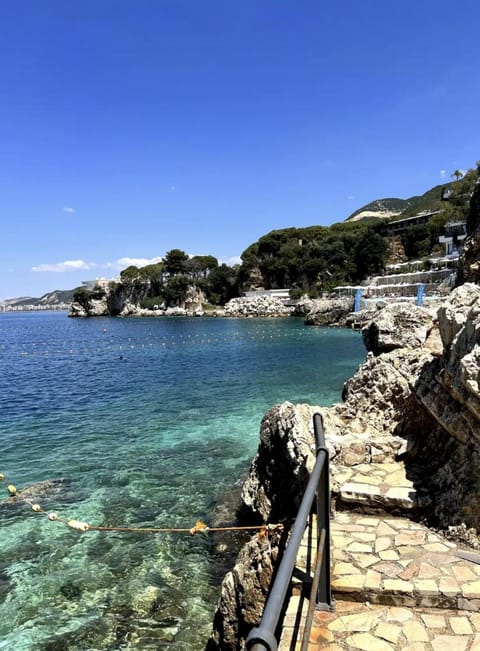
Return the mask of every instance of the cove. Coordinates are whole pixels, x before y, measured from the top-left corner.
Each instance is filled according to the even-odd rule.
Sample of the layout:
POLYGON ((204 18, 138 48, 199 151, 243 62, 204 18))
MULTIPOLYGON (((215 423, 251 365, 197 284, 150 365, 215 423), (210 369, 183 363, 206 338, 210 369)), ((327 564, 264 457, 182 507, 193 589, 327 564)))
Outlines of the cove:
MULTIPOLYGON (((143 527, 191 527, 199 517, 208 521, 242 479, 256 450, 261 417, 270 406, 286 400, 326 406, 339 400, 343 383, 366 357, 360 334, 344 329, 304 327, 302 319, 118 318, 68 319, 64 313, 9 313, 0 315, 0 433, 3 474, 18 487, 62 477, 61 488, 43 498, 41 505, 64 516, 98 524, 143 527)), ((219 592, 221 553, 213 540, 204 536, 154 535, 90 532, 83 535, 38 516, 24 507, 0 508, 0 649, 47 649, 56 643, 72 649, 146 649, 163 645, 171 649, 202 649, 210 631, 212 614, 219 592)))

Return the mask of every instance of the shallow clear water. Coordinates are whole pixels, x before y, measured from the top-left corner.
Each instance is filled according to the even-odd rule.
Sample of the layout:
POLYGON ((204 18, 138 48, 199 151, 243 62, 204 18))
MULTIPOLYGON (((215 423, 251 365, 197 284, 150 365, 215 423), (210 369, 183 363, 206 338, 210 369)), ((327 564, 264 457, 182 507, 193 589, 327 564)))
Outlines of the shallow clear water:
MULTIPOLYGON (((68 319, 64 313, 0 313, 0 470, 17 488, 60 477, 66 480, 40 502, 47 509, 94 524, 146 527, 191 527, 198 518, 207 519, 244 476, 257 447, 260 420, 268 407, 285 400, 327 405, 339 400, 343 381, 353 373, 365 354, 359 334, 344 329, 306 328, 300 319, 231 320, 210 318, 68 319)), ((0 649, 30 650, 77 649, 202 649, 208 635, 219 588, 219 555, 212 540, 201 536, 89 532, 83 535, 33 513, 27 507, 0 504, 0 649), (141 595, 154 594, 154 608, 142 607, 141 595)))

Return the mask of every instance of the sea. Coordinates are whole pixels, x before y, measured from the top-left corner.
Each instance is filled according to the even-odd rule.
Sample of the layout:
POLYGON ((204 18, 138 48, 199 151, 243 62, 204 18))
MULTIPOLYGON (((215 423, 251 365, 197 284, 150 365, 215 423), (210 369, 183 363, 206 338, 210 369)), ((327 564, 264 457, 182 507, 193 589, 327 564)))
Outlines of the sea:
POLYGON ((12 651, 114 650, 119 649, 194 651, 203 649, 208 638, 222 578, 240 541, 234 534, 222 534, 221 543, 212 534, 76 531, 61 521, 76 519, 94 525, 133 528, 191 528, 199 518, 208 523, 233 520, 235 501, 258 445, 260 420, 271 406, 286 401, 328 406, 340 400, 343 383, 366 357, 360 333, 340 328, 305 327, 302 319, 144 318, 68 318, 65 312, 0 313, 0 471, 6 478, 0 485, 0 648, 12 651), (60 518, 53 522, 21 500, 12 499, 6 489, 11 483, 19 490, 29 487, 45 513, 55 512, 60 518))

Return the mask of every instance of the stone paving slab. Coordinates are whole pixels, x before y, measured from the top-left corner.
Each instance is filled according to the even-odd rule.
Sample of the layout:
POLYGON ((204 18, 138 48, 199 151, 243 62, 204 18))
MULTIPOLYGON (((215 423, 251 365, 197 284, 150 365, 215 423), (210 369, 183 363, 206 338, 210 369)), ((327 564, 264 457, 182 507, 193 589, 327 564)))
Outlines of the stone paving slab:
MULTIPOLYGON (((314 620, 309 639, 308 651, 351 651, 355 650, 374 651, 480 651, 480 613, 446 609, 393 607, 348 601, 336 601, 336 612, 330 613, 317 611, 314 616, 314 620)), ((282 636, 279 646, 279 651, 299 651, 301 647, 303 628, 299 622, 304 622, 308 604, 302 597, 296 596, 291 599, 285 618, 282 636)))
MULTIPOLYGON (((339 512, 331 523, 332 591, 340 598, 346 598, 352 601, 368 601, 372 603, 413 607, 433 607, 480 611, 480 565, 460 558, 455 554, 459 549, 455 543, 446 540, 422 524, 404 518, 378 517, 351 512, 339 512)), ((302 580, 312 572, 312 550, 316 542, 311 540, 310 528, 307 528, 297 559, 297 577, 302 580)))
POLYGON ((418 507, 418 498, 412 481, 407 478, 404 463, 391 461, 393 462, 362 464, 350 467, 338 466, 332 470, 332 495, 337 503, 350 508, 354 506, 365 509, 398 512, 409 512, 418 507))

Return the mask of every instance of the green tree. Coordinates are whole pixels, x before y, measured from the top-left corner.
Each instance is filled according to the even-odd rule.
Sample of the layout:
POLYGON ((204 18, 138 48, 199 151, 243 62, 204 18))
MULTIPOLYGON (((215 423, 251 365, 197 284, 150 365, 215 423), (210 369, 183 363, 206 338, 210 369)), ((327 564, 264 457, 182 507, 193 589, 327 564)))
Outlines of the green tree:
POLYGON ((182 274, 178 274, 171 277, 166 283, 163 288, 162 296, 163 296, 165 303, 168 307, 177 306, 184 301, 188 287, 191 285, 191 279, 187 276, 182 274))
POLYGON ((157 282, 162 280, 163 274, 165 270, 165 265, 162 263, 153 263, 140 268, 138 273, 139 277, 153 281, 157 282))
POLYGON ((403 246, 408 259, 411 260, 421 258, 429 255, 434 244, 434 238, 432 229, 429 223, 412 226, 403 233, 401 237, 403 246))
POLYGON ((87 288, 82 286, 75 289, 73 293, 73 301, 78 303, 84 307, 87 306, 86 305, 92 297, 92 292, 87 289, 87 288))
POLYGON ((446 221, 468 221, 468 216, 470 208, 470 200, 474 191, 477 182, 480 177, 480 160, 476 165, 476 169, 470 169, 458 180, 452 185, 451 192, 446 202, 444 202, 443 210, 446 217, 446 221))
POLYGON ((384 238, 368 227, 358 241, 355 252, 355 258, 357 273, 357 279, 360 280, 368 276, 381 273, 384 269, 388 251, 388 246, 384 238))
POLYGON ((131 265, 120 272, 120 277, 122 282, 129 282, 134 280, 138 278, 140 271, 138 267, 133 265, 131 265))
POLYGON ((195 277, 201 277, 206 278, 210 272, 218 266, 218 261, 216 257, 209 255, 204 256, 194 256, 187 261, 186 266, 187 272, 195 277))
POLYGON ((165 271, 173 275, 183 273, 186 269, 186 264, 189 259, 188 255, 183 251, 179 249, 172 249, 165 254, 163 262, 164 263, 165 271))
POLYGON ((214 268, 210 273, 206 281, 205 289, 207 298, 212 304, 223 305, 232 298, 238 296, 239 276, 239 266, 233 267, 223 264, 214 268))

